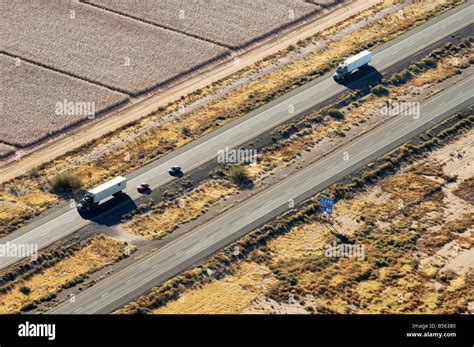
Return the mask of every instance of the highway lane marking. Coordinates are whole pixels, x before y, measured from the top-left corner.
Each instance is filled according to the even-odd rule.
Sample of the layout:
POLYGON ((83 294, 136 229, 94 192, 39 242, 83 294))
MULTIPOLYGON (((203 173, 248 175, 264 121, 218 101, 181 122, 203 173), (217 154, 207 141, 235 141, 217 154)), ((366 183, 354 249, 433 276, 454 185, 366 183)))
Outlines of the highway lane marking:
MULTIPOLYGON (((158 255, 165 251, 171 247, 173 247, 182 242, 188 238, 194 236, 195 233, 193 233, 188 236, 188 237, 181 239, 177 240, 175 243, 171 244, 167 247, 164 248, 161 252, 157 254, 158 255)), ((317 164, 320 165, 324 162, 324 160, 321 162, 318 161, 317 164)), ((152 255, 150 258, 150 259, 155 256, 157 256, 156 255, 152 255)), ((245 205, 241 207, 246 207, 245 205)), ((391 122, 388 124, 387 125, 391 124, 391 122)), ((384 127, 380 128, 381 129, 384 127)), ((442 93, 441 95, 443 95, 442 93)), ((110 277, 109 278, 110 280, 110 277)))
MULTIPOLYGON (((173 244, 170 244, 158 253, 150 256, 146 261, 153 261, 153 259, 160 256, 167 250, 183 242, 187 239, 197 234, 203 230, 198 228, 196 231, 189 235, 181 239, 176 240, 173 244)), ((105 281, 101 283, 95 288, 92 290, 98 290, 101 285, 105 285, 121 275, 125 276, 129 272, 134 270, 136 266, 140 265, 139 263, 135 266, 130 268, 126 271, 122 273, 118 273, 114 278, 109 278, 109 281, 105 281)), ((434 102, 438 99, 451 91, 452 90, 447 90, 446 92, 438 95, 435 99, 430 100, 425 104, 430 104, 434 102)), ((390 125, 396 124, 397 118, 393 121, 388 123, 382 127, 378 128, 378 132, 390 125)), ((336 156, 337 152, 331 156, 320 162, 316 162, 313 166, 320 165, 324 162, 336 156)), ((408 133, 419 128, 420 126, 433 121, 429 119, 429 121, 422 123, 414 129, 410 129, 408 133)), ((470 77, 466 81, 461 83, 458 87, 462 86, 466 83, 470 82, 470 77)), ((371 155, 374 152, 368 153, 368 155, 356 162, 357 163, 371 155)), ((234 212, 248 206, 243 205, 242 206, 233 211, 234 212)), ((351 144, 353 145, 364 140, 362 137, 361 139, 351 144)), ((220 220, 215 220, 215 221, 209 225, 213 225, 220 220)), ((403 133, 399 138, 401 138, 407 134, 407 133, 403 133)), ((261 194, 265 195, 270 191, 266 191, 261 194)), ((279 185, 274 187, 272 190, 279 188, 279 185)), ((441 116, 438 113, 434 118, 441 116)), ((220 218, 220 219, 225 218, 226 214, 220 218)), ((388 144, 393 143, 396 139, 388 144)), ((341 152, 345 149, 343 149, 338 152, 341 152)), ((312 170, 312 167, 307 168, 312 170)), ((178 252, 178 254, 182 252, 178 252)))
MULTIPOLYGON (((458 21, 460 21, 464 18, 464 14, 460 11, 424 29, 420 32, 414 34, 397 43, 374 55, 374 60, 384 52, 384 51, 392 49, 397 46, 408 42, 414 38, 422 33, 427 31, 430 29, 438 27, 442 22, 447 22, 449 20, 453 21, 453 26, 459 26, 458 21), (462 15, 463 17, 456 21, 451 18, 462 15)), ((303 95, 308 93, 311 94, 310 91, 315 88, 320 87, 320 84, 327 82, 329 79, 322 81, 316 85, 303 90, 299 93, 282 102, 275 105, 262 112, 269 112, 285 103, 285 102, 289 104, 292 103, 290 101, 303 95)), ((195 148, 206 145, 210 140, 218 141, 217 138, 226 134, 229 132, 235 132, 235 127, 240 127, 245 124, 255 122, 259 115, 255 115, 255 116, 229 129, 209 140, 193 148, 195 148)), ((383 70, 390 66, 391 66, 409 56, 413 53, 407 53, 404 57, 400 57, 400 59, 396 60, 391 59, 389 63, 381 67, 380 70, 383 70)), ((206 159, 188 169, 190 170, 195 169, 210 160, 206 159)), ((294 113, 295 116, 309 109, 315 105, 311 105, 304 108, 299 111, 294 113)), ((326 100, 341 92, 341 88, 325 98, 326 100)), ((267 121, 275 116, 270 112, 270 115, 262 117, 260 117, 267 121)), ((431 36, 436 36, 436 38, 428 43, 428 46, 439 39, 437 35, 429 34, 431 36)), ((473 8, 472 5, 463 10, 467 11, 473 8)), ((280 115, 280 117, 284 117, 283 119, 287 118, 286 115, 280 115)), ((245 139, 240 142, 240 144, 248 140, 249 139, 245 139)), ((187 152, 180 154, 180 156, 184 156, 187 152)), ((460 29, 456 27, 452 32, 460 29)), ((445 36, 449 35, 448 32, 445 36)), ((427 47, 426 43, 424 47, 427 47)), ((278 118, 278 115, 274 117, 278 118)), ((445 27, 449 24, 447 23, 445 27)), ((172 160, 171 158, 168 162, 172 160)), ((293 116, 289 117, 292 118, 293 116)))
MULTIPOLYGON (((465 14, 462 12, 467 12, 474 7, 473 4, 462 11, 457 12, 450 16, 442 20, 403 40, 387 48, 387 50, 393 49, 397 46, 405 42, 405 41, 415 37, 426 31, 439 25, 444 22, 447 23, 446 26, 449 25, 448 20, 453 18, 457 18, 457 16, 462 16, 461 18, 453 22, 453 27, 457 27, 450 31, 443 34, 443 37, 447 37, 454 32, 462 28, 468 25, 464 25, 460 28, 458 27, 464 23, 465 14), (461 22, 459 25, 457 22, 461 22)), ((380 68, 380 70, 383 70, 390 66, 391 66, 400 61, 413 54, 412 52, 408 53, 408 51, 406 55, 397 60, 393 60, 389 63, 380 68)), ((435 36, 435 39, 430 41, 427 45, 424 41, 422 46, 418 46, 418 51, 426 47, 439 40, 439 36, 437 35, 430 34, 431 36, 435 36)), ((378 55, 383 52, 383 51, 374 56, 374 59, 378 55)), ((442 31, 440 30, 435 30, 434 32, 442 31)))
MULTIPOLYGON (((203 229, 198 229, 197 231, 190 235, 182 239, 175 241, 177 242, 172 245, 168 245, 170 246, 165 248, 168 249, 178 244, 183 242, 186 239, 194 235, 203 229)), ((162 252, 163 253, 165 249, 164 249, 159 253, 154 255, 147 260, 152 262, 153 258, 160 256, 162 252)), ((407 133, 403 133, 396 139, 388 144, 386 145, 389 145, 398 139, 401 138, 407 134, 407 133)), ((127 272, 133 271, 136 266, 137 266, 141 264, 137 264, 137 265, 125 272, 121 274, 126 276, 127 272)), ((357 161, 356 163, 357 163, 371 155, 374 152, 371 152, 363 158, 357 161)), ((384 128, 390 124, 395 124, 395 121, 388 124, 387 123, 384 127, 378 128, 380 129, 384 128)), ((419 128, 419 126, 414 129, 409 129, 409 130, 408 134, 410 132, 419 128)), ((439 116, 445 112, 439 113, 435 116, 435 118, 439 116)), ((420 126, 428 123, 429 121, 426 122, 421 124, 420 126)), ((353 143, 357 143, 364 139, 362 139, 359 141, 353 143)), ((319 165, 322 163, 318 162, 317 164, 319 165)), ((97 287, 93 289, 97 291, 97 287)), ((434 102, 437 98, 433 100, 431 101, 434 102)), ((178 252, 177 254, 181 253, 182 252, 178 252)), ((104 305, 100 308, 105 307, 104 305)), ((107 284, 103 282, 102 284, 107 284)), ((246 206, 241 206, 244 207, 246 206)), ((100 288, 100 283, 99 286, 100 288)))
MULTIPOLYGON (((316 163, 302 171, 299 172, 301 173, 291 177, 294 179, 303 175, 308 171, 313 170, 315 166, 319 166, 323 163, 335 157, 339 154, 347 150, 347 147, 346 147, 326 158, 321 161, 317 161, 316 163)), ((268 193, 280 188, 280 186, 285 184, 286 180, 268 190, 264 190, 261 194, 255 196, 255 199, 259 198, 262 196, 268 195, 268 193)), ((163 252, 168 249, 182 242, 188 238, 193 236, 197 231, 181 239, 177 240, 176 239, 175 243, 169 245, 159 252, 163 252)), ((432 103, 446 94, 453 90, 449 89, 442 93, 436 95, 435 99, 432 99, 425 103, 425 105, 432 103)), ((381 133, 383 129, 395 123, 399 118, 396 118, 392 121, 387 123, 381 127, 374 131, 377 133, 381 133)), ((234 213, 246 207, 250 204, 252 200, 246 204, 240 206, 235 209, 230 211, 228 214, 234 213)), ((209 224, 207 224, 208 229, 212 224, 217 223, 227 215, 227 214, 216 219, 209 224)), ((454 88, 459 88, 463 85, 469 82, 473 78, 468 78, 467 80, 459 84, 454 88)), ((363 137, 351 144, 349 148, 365 140, 365 137, 363 137)), ((375 133, 371 133, 365 136, 372 135, 375 133)), ((411 125, 411 122, 407 123, 411 125)))
MULTIPOLYGON (((162 249, 159 253, 150 255, 150 257, 135 265, 129 268, 125 271, 107 279, 104 281, 99 283, 97 287, 92 287, 89 292, 89 293, 94 290, 98 290, 103 286, 108 284, 108 282, 113 282, 114 279, 121 276, 126 276, 128 272, 134 271, 136 267, 147 261, 153 261, 153 259, 160 256, 169 249, 178 245, 202 231, 204 228, 208 229, 211 225, 217 223, 222 219, 226 217, 226 215, 224 215, 200 229, 197 229, 192 233, 181 239, 176 240, 175 242, 162 249)), ((301 175, 321 164, 335 157, 339 152, 337 152, 321 161, 319 161, 299 173, 301 175)), ((439 94, 433 99, 425 103, 425 105, 433 103, 438 99, 451 92, 450 88, 443 93, 439 94)), ((267 195, 272 191, 279 188, 280 185, 287 184, 287 182, 283 182, 279 185, 275 186, 271 189, 263 192, 260 196, 256 196, 256 199, 262 196, 267 195)), ((385 128, 396 123, 400 118, 395 118, 394 120, 377 129, 376 132, 380 132, 385 128)), ((469 83, 472 78, 468 78, 454 88, 461 88, 465 84, 469 83)), ((248 203, 243 205, 232 211, 228 214, 234 213, 243 208, 244 208, 253 201, 249 201, 248 203)), ((366 139, 363 137, 353 143, 348 147, 351 147, 358 143, 366 139)), ((373 151, 363 158, 357 161, 356 164, 370 155, 376 151, 373 151)), ((433 121, 433 119, 420 124, 420 126, 433 121)), ((347 147, 340 150, 339 153, 344 151, 348 148, 347 147)), ((415 130, 420 127, 419 126, 414 129, 410 129, 408 132, 415 130)), ((403 133, 399 138, 404 136, 408 133, 403 133)), ((182 253, 182 250, 175 255, 182 253)), ((153 268, 159 265, 157 263, 153 268)), ((441 114, 439 114, 434 117, 437 117, 441 114)), ((297 175, 292 177, 297 178, 297 175)), ((389 143, 393 143, 396 139, 395 140, 389 143)), ((308 191, 307 189, 303 194, 308 191)))
MULTIPOLYGON (((440 23, 447 23, 442 28, 444 28, 449 24, 448 21, 449 20, 453 21, 453 27, 459 22, 452 19, 453 18, 457 18, 457 16, 463 16, 459 21, 465 17, 463 13, 460 11, 422 30, 421 32, 425 32, 430 29, 435 28, 440 26, 440 23)), ((304 90, 290 98, 266 110, 266 112, 269 112, 278 106, 280 106, 285 102, 289 102, 294 99, 304 94, 328 80, 324 80, 316 85, 304 90)), ((419 35, 421 33, 417 33, 387 48, 386 50, 395 49, 393 48, 404 43, 406 44, 408 39, 413 39, 417 34, 419 35)), ((255 121, 255 118, 259 116, 257 114, 256 117, 253 117, 240 124, 241 125, 248 122, 255 121)), ((385 65, 381 68, 382 70, 389 66, 390 66, 397 62, 392 60, 389 64, 385 65)), ((198 167, 209 160, 207 159, 199 163, 191 168, 192 169, 198 167)), ((313 107, 315 105, 312 105, 303 109, 297 113, 295 111, 295 115, 305 111, 309 108, 313 107)), ((231 128, 221 134, 221 135, 229 132, 233 132, 236 130, 233 128, 231 128)), ((469 6, 462 12, 467 12, 471 10, 474 6, 469 6)), ((327 99, 339 93, 339 90, 325 98, 327 99)), ((381 54, 385 50, 376 54, 374 57, 375 58, 381 54)), ((166 162, 159 166, 161 166, 172 161, 173 158, 166 162)), ((436 39, 430 42, 428 45, 438 40, 437 36, 436 39)), ((214 139, 215 140, 220 135, 216 135, 218 136, 208 140, 210 141, 214 139)), ((206 144, 209 141, 205 141, 202 145, 206 144)), ((141 175, 134 178, 137 179, 143 175, 141 175)), ((82 227, 82 226, 74 229, 74 231, 82 227)), ((271 117, 267 119, 273 118, 273 116, 269 116, 271 117)), ((453 31, 459 30, 457 28, 453 31)), ((181 155, 184 156, 186 152, 181 155)), ((397 61, 403 60, 402 58, 397 61)), ((236 125, 237 128, 240 125, 236 125)), ((409 56, 410 54, 405 55, 409 56)), ((64 235, 71 234, 69 233, 64 235)), ((53 220, 49 222, 53 222, 53 220)), ((444 35, 447 36, 448 34, 444 35)))

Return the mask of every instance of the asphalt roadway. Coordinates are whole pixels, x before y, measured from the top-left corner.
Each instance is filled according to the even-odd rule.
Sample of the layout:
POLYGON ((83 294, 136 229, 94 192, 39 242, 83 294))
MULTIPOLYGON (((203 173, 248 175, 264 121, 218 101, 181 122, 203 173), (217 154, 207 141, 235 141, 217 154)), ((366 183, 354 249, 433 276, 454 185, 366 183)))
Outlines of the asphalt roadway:
POLYGON ((410 116, 400 116, 352 142, 321 160, 316 162, 216 218, 167 245, 162 249, 107 278, 78 295, 73 303, 67 301, 49 313, 64 314, 68 313, 79 314, 108 313, 118 308, 146 291, 155 285, 168 279, 194 264, 205 259, 216 251, 238 239, 256 227, 289 209, 289 202, 298 203, 363 166, 382 154, 387 152, 426 130, 447 117, 473 103, 472 88, 474 78, 467 78, 445 91, 436 95, 421 105, 421 116, 417 118, 410 116), (345 160, 347 154, 349 159, 345 160))
MULTIPOLYGON (((149 183, 152 190, 169 182, 175 178, 169 177, 168 168, 176 164, 180 165, 185 172, 190 171, 209 161, 217 159, 217 151, 226 147, 235 148, 295 116, 312 108, 330 98, 343 92, 348 87, 333 82, 332 72, 298 88, 282 97, 211 133, 177 150, 172 153, 141 168, 127 176, 128 180, 128 188, 124 191, 133 201, 140 196, 136 189, 137 185, 144 182, 149 183), (295 112, 289 112, 291 104, 295 112)), ((466 4, 460 6, 389 42, 375 49, 371 66, 377 71, 382 71, 422 49, 429 46, 441 38, 455 32, 472 23, 474 5, 466 4)), ((41 249, 69 235, 92 222, 81 217, 73 206, 65 206, 37 219, 28 225, 12 233, 1 239, 1 243, 28 244, 34 244, 41 249)), ((0 257, 0 270, 20 259, 0 257)))

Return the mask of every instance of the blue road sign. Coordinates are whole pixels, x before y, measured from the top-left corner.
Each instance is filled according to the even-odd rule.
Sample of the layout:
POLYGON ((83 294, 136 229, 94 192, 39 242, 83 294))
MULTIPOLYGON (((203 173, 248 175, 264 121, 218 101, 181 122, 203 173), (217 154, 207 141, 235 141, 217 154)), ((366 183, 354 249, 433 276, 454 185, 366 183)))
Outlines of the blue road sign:
POLYGON ((334 200, 334 199, 326 197, 327 196, 321 196, 320 200, 319 201, 319 206, 321 210, 330 214, 331 214, 333 210, 334 200))

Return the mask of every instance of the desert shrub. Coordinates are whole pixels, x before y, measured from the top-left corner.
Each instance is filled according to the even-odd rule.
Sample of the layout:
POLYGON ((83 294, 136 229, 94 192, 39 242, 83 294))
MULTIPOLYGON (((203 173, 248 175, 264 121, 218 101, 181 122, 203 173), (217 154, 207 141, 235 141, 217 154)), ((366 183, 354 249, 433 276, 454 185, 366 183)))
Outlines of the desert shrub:
POLYGON ((344 119, 345 117, 343 113, 340 110, 336 109, 330 109, 326 111, 327 115, 333 118, 338 119, 344 119))
POLYGON ((232 166, 228 171, 228 176, 231 181, 235 184, 239 186, 243 186, 249 183, 250 179, 248 172, 246 167, 242 165, 238 165, 236 166, 232 166))
POLYGON ((40 172, 38 168, 34 167, 36 168, 32 168, 29 172, 29 176, 33 178, 38 178, 40 176, 40 172))
POLYGON ((71 193, 75 192, 81 188, 83 184, 80 178, 71 174, 65 173, 63 174, 59 174, 54 177, 50 182, 54 192, 59 194, 62 193, 71 193))
POLYGON ((374 95, 381 96, 385 96, 389 94, 389 90, 383 86, 382 85, 378 85, 371 89, 371 90, 374 95))
POLYGON ((426 58, 422 59, 420 63, 423 68, 427 69, 431 68, 435 68, 437 65, 437 61, 432 57, 424 57, 426 58))
POLYGON ((190 128, 186 126, 182 126, 181 129, 181 134, 186 137, 191 136, 192 132, 190 128))
POLYGON ((30 288, 26 286, 22 286, 22 288, 21 286, 19 290, 22 294, 26 295, 29 295, 31 291, 31 289, 30 288))
POLYGON ((413 76, 411 72, 409 70, 405 69, 399 73, 394 73, 391 77, 389 81, 394 85, 400 85, 410 80, 413 76))

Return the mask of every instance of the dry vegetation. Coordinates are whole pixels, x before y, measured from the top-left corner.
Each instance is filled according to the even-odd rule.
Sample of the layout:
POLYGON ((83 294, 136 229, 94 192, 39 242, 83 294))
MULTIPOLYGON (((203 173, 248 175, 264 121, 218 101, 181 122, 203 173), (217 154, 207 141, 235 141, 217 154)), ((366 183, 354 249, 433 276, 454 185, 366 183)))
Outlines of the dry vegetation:
POLYGON ((237 117, 241 116, 286 92, 316 77, 330 68, 338 59, 334 54, 340 57, 360 48, 383 40, 384 35, 396 35, 425 19, 448 8, 456 3, 451 1, 437 1, 428 5, 420 3, 407 6, 405 18, 392 14, 359 28, 347 37, 337 40, 337 44, 330 41, 334 33, 347 27, 351 23, 366 23, 366 17, 371 17, 391 4, 389 0, 379 5, 310 40, 305 45, 313 41, 328 40, 321 52, 313 52, 304 59, 299 60, 260 78, 237 89, 217 100, 184 115, 177 120, 163 123, 159 122, 167 108, 130 126, 118 130, 111 134, 45 165, 39 169, 39 177, 33 178, 27 176, 18 178, 2 185, 0 192, 0 201, 13 202, 19 199, 22 203, 14 203, 4 211, 4 217, 0 221, 0 232, 4 234, 10 232, 20 226, 27 220, 45 210, 57 197, 44 192, 48 179, 63 171, 67 170, 80 177, 87 188, 111 176, 128 172, 185 144, 237 117), (28 196, 30 192, 35 196, 44 196, 43 202, 36 198, 30 205, 28 196), (186 137, 180 136, 184 125, 192 134, 186 137), (123 141, 135 133, 141 134, 127 141, 123 141), (113 147, 113 153, 107 152, 108 147, 113 147), (94 155, 100 147, 100 154, 94 155), (84 157, 88 160, 78 160, 84 157))
POLYGON ((130 221, 122 226, 123 229, 131 233, 143 236, 149 239, 154 239, 159 238, 174 230, 180 225, 194 219, 206 211, 208 207, 218 201, 223 197, 228 196, 236 192, 238 188, 221 179, 204 183, 198 188, 174 202, 163 203, 153 206, 152 210, 142 215, 137 216, 130 221))
POLYGON ((227 54, 228 49, 204 41, 125 18, 72 1, 49 1, 41 0, 35 1, 33 7, 29 0, 22 0, 4 3, 0 17, 0 21, 10 34, 2 39, 1 49, 11 54, 30 59, 38 63, 84 79, 132 95, 136 95, 180 76, 207 63, 223 57, 227 54), (42 28, 40 34, 31 28, 42 28), (75 18, 70 18, 73 10, 75 18))
MULTIPOLYGON (((331 224, 321 221, 315 204, 311 203, 297 213, 282 218, 272 226, 266 226, 226 249, 204 264, 173 279, 118 312, 189 313, 227 313, 250 312, 293 313, 307 312, 328 313, 443 313, 468 312, 469 303, 473 301, 474 258, 472 257, 474 224, 471 202, 455 195, 461 187, 469 185, 474 175, 474 135, 471 116, 438 133, 438 138, 425 141, 416 146, 403 146, 386 156, 384 160, 394 160, 395 156, 411 147, 411 153, 426 153, 426 149, 446 141, 446 136, 472 129, 455 141, 436 150, 424 159, 420 159, 402 169, 395 175, 384 178, 375 186, 354 195, 352 186, 336 185, 327 191, 339 197, 342 191, 353 192, 337 202, 331 224), (353 257, 327 257, 323 251, 332 243, 364 245, 364 260, 353 257), (232 255, 231 250, 238 246, 245 254, 240 258, 232 255), (214 279, 205 273, 210 268, 219 273, 214 279), (234 262, 235 266, 229 270, 229 262, 234 262)), ((378 174, 377 168, 361 177, 378 174)))
MULTIPOLYGON (((277 167, 288 164, 299 157, 303 151, 313 149, 315 145, 323 139, 340 136, 338 131, 342 128, 347 130, 353 125, 365 123, 371 117, 379 117, 378 113, 387 96, 378 96, 371 94, 358 100, 356 106, 352 103, 342 109, 344 117, 340 119, 329 116, 325 117, 320 113, 311 114, 304 120, 296 124, 287 125, 275 131, 275 144, 260 149, 259 162, 247 167, 247 171, 252 181, 257 182, 270 173, 277 167)), ((223 190, 222 180, 207 180, 198 187, 199 194, 189 194, 178 202, 161 204, 150 214, 134 216, 131 222, 126 224, 125 228, 128 232, 148 237, 160 237, 178 227, 182 222, 186 222, 204 213, 208 206, 216 203, 227 195, 234 194, 236 189, 223 190)), ((456 56, 460 62, 466 60, 472 50, 469 39, 465 39, 459 46, 449 44, 435 51, 412 66, 418 70, 413 72, 411 80, 398 86, 387 85, 386 89, 393 101, 413 100, 413 87, 417 87, 415 94, 419 93, 440 81, 456 74, 457 67, 450 64, 456 56), (438 62, 430 66, 423 66, 425 62, 433 56, 438 56, 438 62)))
POLYGON ((27 146, 48 136, 87 119, 88 115, 56 115, 56 103, 61 103, 65 100, 77 102, 89 102, 95 104, 95 112, 97 113, 127 100, 125 95, 51 71, 23 61, 17 66, 16 59, 0 54, 0 71, 2 90, 2 112, 0 118, 0 141, 16 146, 27 146))
POLYGON ((187 1, 164 0, 148 1, 89 0, 83 2, 94 4, 115 11, 151 22, 164 27, 208 40, 230 48, 237 49, 275 33, 310 16, 317 14, 323 8, 300 0, 277 0, 270 3, 263 1, 241 0, 217 0, 212 1, 200 0, 191 2, 187 1))
POLYGON ((15 152, 15 147, 11 146, 6 144, 0 143, 0 158, 6 156, 10 155, 15 152))
POLYGON ((57 261, 48 267, 42 268, 39 272, 35 271, 35 267, 31 267, 24 273, 16 277, 13 281, 9 282, 0 289, 0 313, 13 313, 34 308, 36 304, 53 299, 61 289, 70 287, 82 282, 87 275, 115 262, 123 257, 126 246, 123 242, 109 237, 94 237, 82 243, 80 249, 72 251, 72 254, 66 254, 64 258, 57 261))

